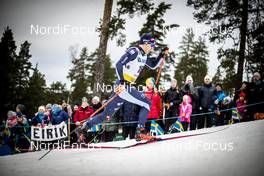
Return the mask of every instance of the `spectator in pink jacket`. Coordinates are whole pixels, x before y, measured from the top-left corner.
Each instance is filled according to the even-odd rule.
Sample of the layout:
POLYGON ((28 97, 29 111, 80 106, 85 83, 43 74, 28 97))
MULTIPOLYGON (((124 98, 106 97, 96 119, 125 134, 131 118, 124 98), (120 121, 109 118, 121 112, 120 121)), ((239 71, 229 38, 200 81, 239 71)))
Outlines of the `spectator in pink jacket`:
POLYGON ((191 102, 191 98, 187 95, 184 95, 183 98, 183 100, 181 104, 180 105, 180 112, 179 114, 180 120, 183 126, 185 132, 186 131, 187 131, 189 123, 190 123, 190 117, 192 113, 192 106, 190 102, 191 102))

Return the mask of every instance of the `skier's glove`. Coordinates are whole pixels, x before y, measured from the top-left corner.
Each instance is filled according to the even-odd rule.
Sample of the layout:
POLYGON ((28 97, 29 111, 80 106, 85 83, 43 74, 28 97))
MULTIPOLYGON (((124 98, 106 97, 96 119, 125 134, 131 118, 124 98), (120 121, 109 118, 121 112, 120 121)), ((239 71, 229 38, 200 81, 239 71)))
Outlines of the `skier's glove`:
POLYGON ((80 126, 80 122, 78 120, 75 124, 76 126, 80 126))
POLYGON ((120 94, 124 91, 125 91, 125 85, 120 85, 122 84, 118 85, 117 88, 116 86, 114 92, 119 95, 120 94))
POLYGON ((169 49, 170 48, 167 47, 163 48, 160 54, 161 57, 167 57, 168 55, 169 49))

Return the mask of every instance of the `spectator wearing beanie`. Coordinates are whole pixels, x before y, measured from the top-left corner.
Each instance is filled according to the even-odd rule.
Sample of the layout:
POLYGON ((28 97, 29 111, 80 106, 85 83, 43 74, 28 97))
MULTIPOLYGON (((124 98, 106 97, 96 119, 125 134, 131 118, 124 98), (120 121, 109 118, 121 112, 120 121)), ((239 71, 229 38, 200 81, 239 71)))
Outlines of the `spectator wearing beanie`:
POLYGON ((212 112, 212 110, 213 100, 212 102, 214 92, 214 88, 212 84, 212 80, 210 76, 206 75, 204 78, 204 84, 198 89, 199 105, 199 109, 200 113, 202 113, 205 115, 200 116, 198 120, 198 129, 204 128, 204 127, 206 123, 206 127, 211 127, 214 119, 213 115, 207 114, 212 112))
POLYGON ((30 130, 28 122, 25 116, 21 112, 17 112, 17 123, 12 130, 12 136, 14 137, 15 141, 16 151, 21 152, 27 152, 30 146, 30 130))
POLYGON ((16 113, 12 111, 8 111, 7 116, 6 126, 3 132, 3 143, 5 146, 7 150, 3 154, 1 151, 1 155, 11 154, 15 152, 15 138, 13 134, 14 127, 17 123, 16 113))
POLYGON ((17 120, 16 113, 12 111, 8 111, 7 116, 8 116, 6 126, 7 124, 7 128, 11 128, 15 126, 17 124, 17 120))
POLYGON ((32 119, 28 119, 25 113, 25 109, 26 109, 24 105, 22 104, 18 104, 16 107, 16 111, 17 115, 19 113, 21 113, 23 117, 27 119, 27 123, 28 121, 30 124, 31 120, 32 119))
POLYGON ((80 122, 86 119, 90 118, 90 117, 94 111, 92 107, 90 107, 87 101, 87 98, 85 97, 82 98, 82 103, 81 105, 76 112, 74 116, 74 122, 78 127, 80 124, 80 122))
POLYGON ((53 125, 57 125, 63 122, 64 121, 66 123, 68 119, 68 117, 69 117, 67 112, 64 111, 61 105, 54 104, 52 107, 52 123, 53 125))
MULTIPOLYGON (((96 111, 98 109, 102 106, 102 102, 101 104, 100 99, 98 96, 96 96, 92 98, 92 105, 93 111, 96 111)), ((102 108, 102 110, 97 113, 101 113, 103 110, 102 108)))
MULTIPOLYGON (((182 96, 177 84, 177 80, 172 78, 171 85, 170 89, 167 90, 163 98, 163 102, 165 103, 166 107, 165 114, 165 118, 169 118, 176 117, 178 116, 179 108, 179 106, 182 100, 182 96)), ((175 119, 166 119, 165 124, 165 130, 168 131, 170 126, 175 122, 175 119)))
POLYGON ((32 125, 34 126, 38 126, 40 125, 44 127, 44 125, 48 123, 48 117, 45 113, 45 111, 46 111, 44 106, 39 106, 38 109, 38 111, 32 119, 32 125))
POLYGON ((246 112, 247 110, 245 106, 246 106, 246 99, 245 101, 246 94, 242 92, 239 94, 239 97, 236 101, 237 113, 238 111, 239 116, 241 121, 244 121, 246 118, 246 112))
POLYGON ((231 120, 232 116, 232 111, 226 109, 229 109, 233 107, 233 102, 231 98, 224 93, 222 86, 222 84, 216 84, 213 100, 214 104, 216 119, 216 124, 217 126, 222 125, 226 125, 231 120))
POLYGON ((48 103, 46 106, 45 115, 47 115, 48 118, 47 119, 48 123, 52 123, 52 111, 51 107, 52 109, 52 104, 48 103))
MULTIPOLYGON (((147 89, 144 93, 147 98, 151 101, 151 104, 150 111, 147 118, 149 120, 157 120, 160 116, 162 112, 162 105, 160 96, 157 90, 156 91, 155 83, 155 79, 153 77, 146 79, 146 85, 147 89)), ((151 122, 149 121, 147 121, 146 124, 146 130, 149 131, 150 129, 151 122)), ((163 122, 161 121, 157 121, 162 127, 164 125, 160 124, 163 122)))
MULTIPOLYGON (((182 88, 182 95, 186 95, 190 96, 190 97, 192 101, 192 113, 195 114, 199 113, 199 103, 198 90, 195 86, 194 88, 194 83, 193 79, 191 75, 188 75, 186 78, 185 84, 182 88)), ((190 129, 191 130, 196 130, 196 129, 197 123, 198 125, 199 116, 191 116, 190 129)))

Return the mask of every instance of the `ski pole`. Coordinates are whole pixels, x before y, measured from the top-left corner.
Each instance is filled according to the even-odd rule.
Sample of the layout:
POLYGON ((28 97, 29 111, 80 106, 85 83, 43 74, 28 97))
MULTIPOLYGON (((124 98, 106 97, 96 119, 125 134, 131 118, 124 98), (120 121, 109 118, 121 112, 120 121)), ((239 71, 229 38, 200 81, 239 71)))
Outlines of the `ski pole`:
MULTIPOLYGON (((165 63, 165 59, 167 55, 166 53, 165 53, 162 59, 162 62, 158 71, 158 72, 155 84, 157 87, 161 74, 161 72, 165 63)), ((164 52, 168 51, 169 49, 167 46, 164 50, 164 52)))
POLYGON ((159 80, 161 73, 161 71, 164 65, 165 61, 165 57, 163 57, 163 60, 158 71, 157 77, 156 80, 155 85, 158 85, 159 80))
MULTIPOLYGON (((103 109, 111 102, 119 95, 117 94, 116 94, 111 98, 104 104, 93 113, 89 118, 93 117, 94 116, 100 111, 103 109)), ((87 119, 83 119, 85 120, 80 121, 80 124, 84 123, 87 119)))
MULTIPOLYGON (((89 118, 93 117, 94 116, 100 111, 104 108, 119 95, 117 94, 116 94, 111 98, 104 104, 93 113, 89 118)), ((75 127, 77 128, 71 132, 70 131, 70 135, 74 133, 74 132, 79 133, 80 125, 79 127, 75 127)), ((87 118, 81 121, 80 122, 81 126, 88 118, 87 118)))

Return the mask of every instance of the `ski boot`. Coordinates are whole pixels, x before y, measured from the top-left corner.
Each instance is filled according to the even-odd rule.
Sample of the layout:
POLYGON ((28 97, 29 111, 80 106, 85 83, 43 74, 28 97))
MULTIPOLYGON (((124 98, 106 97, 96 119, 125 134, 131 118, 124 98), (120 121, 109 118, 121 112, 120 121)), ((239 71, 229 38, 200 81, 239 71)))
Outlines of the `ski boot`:
POLYGON ((156 138, 155 136, 151 136, 149 132, 148 134, 144 127, 139 127, 136 129, 136 133, 135 137, 136 141, 143 141, 141 140, 147 141, 151 141, 156 139, 156 138))

